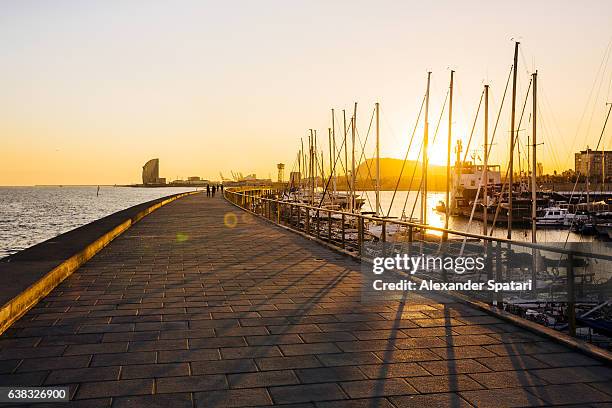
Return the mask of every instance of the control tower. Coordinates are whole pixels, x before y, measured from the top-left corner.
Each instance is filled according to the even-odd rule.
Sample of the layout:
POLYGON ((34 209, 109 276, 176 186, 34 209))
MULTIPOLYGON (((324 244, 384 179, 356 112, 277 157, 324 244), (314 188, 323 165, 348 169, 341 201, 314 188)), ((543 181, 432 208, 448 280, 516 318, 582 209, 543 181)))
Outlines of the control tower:
POLYGON ((285 164, 281 163, 279 163, 278 165, 277 163, 278 175, 278 182, 281 183, 284 181, 284 172, 285 164))

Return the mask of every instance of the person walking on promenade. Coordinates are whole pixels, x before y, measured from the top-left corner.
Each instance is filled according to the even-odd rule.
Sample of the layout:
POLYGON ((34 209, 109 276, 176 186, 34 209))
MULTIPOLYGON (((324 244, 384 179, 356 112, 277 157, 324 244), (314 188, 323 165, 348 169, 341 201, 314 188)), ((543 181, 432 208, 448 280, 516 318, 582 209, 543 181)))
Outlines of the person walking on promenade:
POLYGON ((206 190, 207 197, 210 197, 211 190, 210 189, 210 185, 208 184, 207 183, 206 190))
POLYGON ((214 198, 216 191, 216 187, 214 184, 212 187, 212 197, 214 198))
POLYGON ((220 186, 221 192, 223 192, 224 187, 222 183, 220 186))

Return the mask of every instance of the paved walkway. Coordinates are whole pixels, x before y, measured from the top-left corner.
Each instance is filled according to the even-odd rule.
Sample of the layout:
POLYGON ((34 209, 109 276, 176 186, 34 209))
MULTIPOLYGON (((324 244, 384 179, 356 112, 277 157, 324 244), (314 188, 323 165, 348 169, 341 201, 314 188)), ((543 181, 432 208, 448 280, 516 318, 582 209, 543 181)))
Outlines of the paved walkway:
POLYGON ((107 407, 227 407, 293 404, 300 407, 399 407, 526 406, 568 404, 579 406, 608 406, 612 398, 612 371, 596 361, 468 307, 457 304, 441 304, 423 299, 372 305, 360 303, 360 265, 325 248, 241 212, 220 199, 192 196, 163 207, 121 236, 57 288, 0 338, 0 385, 70 385, 73 402, 68 406, 107 407))

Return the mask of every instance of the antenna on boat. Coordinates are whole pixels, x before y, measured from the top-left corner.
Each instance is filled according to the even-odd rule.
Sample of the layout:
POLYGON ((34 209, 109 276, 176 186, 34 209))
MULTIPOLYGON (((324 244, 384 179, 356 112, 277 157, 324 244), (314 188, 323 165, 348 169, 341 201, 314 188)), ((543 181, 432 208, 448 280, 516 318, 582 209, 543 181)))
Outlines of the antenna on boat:
POLYGON ((427 222, 427 184, 428 150, 428 116, 429 104, 430 84, 431 72, 427 72, 427 77, 426 100, 424 119, 424 132, 423 147, 422 180, 421 214, 421 223, 425 225, 427 222))
POLYGON ((509 186, 507 226, 507 238, 511 240, 512 232, 513 210, 512 200, 513 196, 513 167, 515 131, 515 121, 516 99, 517 75, 518 55, 520 42, 516 41, 515 46, 513 68, 513 80, 512 97, 511 120, 510 145, 509 172, 509 186))

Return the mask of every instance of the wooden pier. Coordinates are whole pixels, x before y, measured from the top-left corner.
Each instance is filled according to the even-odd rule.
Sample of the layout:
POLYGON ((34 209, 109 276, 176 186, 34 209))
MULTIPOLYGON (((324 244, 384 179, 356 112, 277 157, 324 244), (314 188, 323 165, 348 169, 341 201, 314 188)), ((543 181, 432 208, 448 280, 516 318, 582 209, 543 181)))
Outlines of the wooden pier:
POLYGON ((0 386, 33 386, 70 385, 72 407, 233 407, 295 404, 300 407, 507 407, 551 405, 602 406, 612 401, 612 369, 594 359, 463 304, 410 296, 403 302, 361 303, 361 266, 353 260, 238 209, 219 196, 210 199, 201 194, 185 197, 163 206, 124 232, 53 290, 0 337, 0 386))

